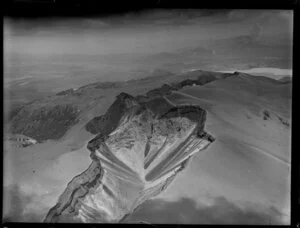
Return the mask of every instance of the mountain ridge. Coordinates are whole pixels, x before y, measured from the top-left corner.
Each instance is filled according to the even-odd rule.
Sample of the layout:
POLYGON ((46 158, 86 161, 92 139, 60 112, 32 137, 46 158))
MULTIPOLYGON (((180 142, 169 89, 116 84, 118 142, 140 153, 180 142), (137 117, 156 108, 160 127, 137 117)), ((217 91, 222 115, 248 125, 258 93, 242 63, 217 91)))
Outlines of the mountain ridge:
POLYGON ((92 163, 86 171, 72 179, 54 207, 50 209, 44 221, 49 222, 62 221, 61 217, 69 217, 78 219, 83 222, 113 222, 120 221, 144 201, 158 194, 168 187, 179 171, 183 170, 192 155, 204 149, 216 139, 203 131, 206 111, 196 106, 186 106, 178 107, 166 106, 161 110, 154 109, 148 104, 152 99, 156 100, 160 99, 162 103, 169 104, 162 96, 148 97, 148 101, 140 102, 131 95, 121 92, 102 119, 108 122, 100 127, 97 136, 86 145, 91 152, 92 163), (111 198, 113 206, 104 202, 107 197, 111 198), (96 204, 105 204, 100 207, 89 201, 91 197, 96 204), (125 186, 130 189, 121 191, 117 190, 125 186), (116 111, 119 105, 122 108, 116 111), (111 114, 116 116, 110 119, 111 114), (145 154, 140 154, 141 149, 145 154), (133 192, 128 195, 128 191, 133 192), (99 193, 90 193, 95 191, 99 193))
MULTIPOLYGON (((135 83, 150 83, 158 77, 153 78, 149 77, 138 80, 131 80, 127 82, 118 82, 112 83, 104 82, 88 84, 77 89, 70 89, 62 91, 55 95, 32 101, 12 111, 11 120, 7 122, 10 126, 10 132, 14 134, 23 134, 36 140, 40 143, 46 140, 59 140, 73 126, 81 120, 80 116, 87 110, 93 107, 94 102, 103 97, 103 95, 96 91, 114 91, 121 87, 126 86, 128 87, 135 83), (52 120, 47 124, 35 121, 37 117, 43 119, 44 116, 52 120), (70 120, 69 116, 65 121, 61 120, 68 115, 72 117, 70 120), (48 130, 44 131, 46 127, 48 130)), ((138 101, 146 101, 148 96, 163 96, 180 89, 185 86, 202 85, 218 80, 226 79, 227 77, 247 75, 247 77, 255 77, 248 74, 238 72, 232 73, 223 73, 198 70, 175 75, 162 70, 160 70, 163 74, 161 78, 163 85, 149 90, 146 94, 141 95, 137 94, 138 101)), ((101 117, 94 116, 85 127, 87 131, 93 134, 97 132, 96 125, 91 124, 92 122, 101 123, 101 117)), ((288 82, 284 81, 274 80, 268 78, 255 76, 258 81, 265 80, 279 84, 284 84, 288 82)))

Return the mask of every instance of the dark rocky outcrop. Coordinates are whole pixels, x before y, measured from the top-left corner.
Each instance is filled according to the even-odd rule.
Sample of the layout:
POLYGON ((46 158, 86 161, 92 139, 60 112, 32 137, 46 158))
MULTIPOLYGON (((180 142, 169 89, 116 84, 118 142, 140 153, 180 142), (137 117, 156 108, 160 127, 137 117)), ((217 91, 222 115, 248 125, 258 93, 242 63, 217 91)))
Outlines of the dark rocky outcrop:
POLYGON ((58 139, 62 137, 68 129, 78 121, 77 118, 79 112, 78 108, 74 105, 69 104, 65 105, 59 105, 39 107, 37 108, 31 107, 35 104, 30 104, 23 107, 13 118, 11 124, 11 133, 16 134, 23 134, 27 136, 31 137, 35 139, 39 142, 49 139, 58 139))
POLYGON ((97 117, 93 118, 92 120, 88 122, 86 126, 86 130, 93 134, 96 134, 100 132, 106 135, 108 134, 114 129, 117 127, 121 118, 128 109, 129 108, 133 106, 138 104, 136 100, 130 95, 123 93, 122 93, 117 96, 116 100, 110 107, 104 115, 97 117))
POLYGON ((19 105, 15 107, 11 107, 10 111, 7 117, 10 122, 13 118, 13 117, 17 115, 19 111, 23 108, 23 105, 19 105))
POLYGON ((172 93, 170 92, 178 89, 167 84, 165 84, 159 88, 151 90, 148 92, 146 94, 147 97, 159 97, 164 95, 168 95, 172 93))
MULTIPOLYGON (((198 77, 199 78, 192 80, 194 79, 188 79, 183 81, 176 85, 173 85, 180 88, 181 88, 185 86, 190 86, 195 84, 196 85, 203 85, 216 80, 217 79, 219 79, 215 76, 217 75, 211 74, 207 73, 209 74, 202 75, 198 77)), ((226 76, 227 75, 223 75, 225 79, 226 76)))
POLYGON ((74 89, 67 89, 69 90, 62 91, 56 94, 58 96, 70 95, 74 94, 74 89))
POLYGON ((270 119, 271 117, 271 116, 268 110, 264 110, 263 113, 263 119, 266 120, 270 119))
POLYGON ((119 83, 113 82, 102 82, 104 83, 100 83, 95 86, 95 88, 100 89, 106 89, 117 88, 119 85, 119 83))
POLYGON ((291 126, 290 125, 288 121, 281 117, 278 117, 278 118, 281 123, 287 127, 291 126))

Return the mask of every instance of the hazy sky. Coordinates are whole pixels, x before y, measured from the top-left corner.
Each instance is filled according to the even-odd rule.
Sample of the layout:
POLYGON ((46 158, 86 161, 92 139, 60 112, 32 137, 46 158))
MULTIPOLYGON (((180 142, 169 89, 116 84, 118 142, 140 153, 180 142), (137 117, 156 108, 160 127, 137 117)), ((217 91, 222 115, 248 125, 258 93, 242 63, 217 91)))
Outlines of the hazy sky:
POLYGON ((108 81, 127 80, 150 76, 155 69, 163 69, 176 73, 191 69, 218 70, 246 69, 256 67, 291 68, 291 55, 293 11, 280 10, 150 10, 133 13, 121 14, 119 16, 86 18, 38 18, 29 20, 5 18, 4 23, 4 80, 9 81, 17 79, 27 80, 28 84, 22 85, 21 99, 25 96, 24 89, 55 93, 62 90, 100 81, 108 81), (254 41, 255 45, 249 48, 248 41, 254 41), (39 81, 38 84, 31 85, 32 81, 39 81), (187 47, 188 52, 180 52, 187 47))
POLYGON ((170 11, 157 10, 121 15, 118 17, 96 18, 76 19, 53 19, 17 20, 6 19, 4 25, 4 46, 5 54, 12 52, 31 54, 47 54, 85 53, 96 54, 127 53, 149 53, 174 50, 183 47, 197 45, 204 41, 214 39, 232 37, 242 35, 251 35, 261 39, 266 36, 272 36, 286 38, 291 38, 292 26, 292 11, 250 10, 213 11, 189 10, 168 10, 170 11))

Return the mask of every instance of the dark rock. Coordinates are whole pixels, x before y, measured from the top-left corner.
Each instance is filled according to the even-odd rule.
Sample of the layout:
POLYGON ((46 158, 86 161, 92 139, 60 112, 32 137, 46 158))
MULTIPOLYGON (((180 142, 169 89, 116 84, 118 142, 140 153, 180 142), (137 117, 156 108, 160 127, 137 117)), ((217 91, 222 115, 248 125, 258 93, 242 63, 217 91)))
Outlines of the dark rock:
POLYGON ((104 115, 97 117, 94 118, 86 124, 86 127, 85 127, 87 131, 93 134, 97 134, 100 132, 104 134, 108 134, 118 125, 121 118, 123 116, 127 109, 131 107, 131 106, 138 105, 138 103, 134 97, 128 94, 124 93, 120 93, 116 98, 116 100, 110 107, 104 115))
POLYGON ((286 126, 287 127, 291 126, 290 125, 289 122, 281 117, 278 117, 278 118, 282 124, 286 126))
POLYGON ((200 123, 201 122, 205 122, 206 115, 206 111, 201 108, 197 106, 187 105, 189 106, 186 106, 172 107, 169 111, 159 117, 162 118, 166 118, 181 117, 185 117, 191 120, 191 121, 200 123))
POLYGON ((172 93, 170 92, 178 89, 176 88, 175 88, 169 85, 165 84, 161 87, 156 89, 154 89, 146 93, 147 96, 150 97, 159 96, 168 95, 172 93))
POLYGON ((157 115, 161 115, 167 112, 169 109, 173 107, 170 103, 168 103, 163 97, 159 97, 151 100, 148 98, 148 101, 139 103, 145 106, 150 109, 153 113, 156 113, 157 115))
POLYGON ((23 105, 19 105, 21 106, 11 108, 11 109, 8 115, 8 120, 11 121, 14 117, 15 116, 17 115, 19 111, 23 108, 23 105))
POLYGON ((69 90, 62 91, 56 94, 58 96, 70 95, 74 93, 74 89, 67 89, 69 90))
POLYGON ((264 120, 267 120, 271 118, 270 113, 266 110, 264 110, 263 113, 264 116, 263 117, 264 120))
POLYGON ((22 134, 26 135, 35 139, 39 142, 49 139, 58 139, 62 137, 66 132, 70 126, 74 125, 78 120, 77 119, 79 112, 76 106, 68 104, 66 105, 59 105, 40 107, 37 109, 28 105, 21 109, 16 116, 12 119, 11 130, 12 134, 22 134))

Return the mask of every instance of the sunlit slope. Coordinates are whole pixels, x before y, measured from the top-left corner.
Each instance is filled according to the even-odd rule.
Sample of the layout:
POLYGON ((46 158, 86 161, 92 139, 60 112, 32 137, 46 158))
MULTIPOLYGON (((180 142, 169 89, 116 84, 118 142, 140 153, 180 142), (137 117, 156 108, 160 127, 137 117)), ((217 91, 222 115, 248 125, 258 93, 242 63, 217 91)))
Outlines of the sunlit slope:
POLYGON ((289 212, 291 141, 291 84, 279 84, 273 80, 266 80, 262 78, 238 73, 236 75, 201 86, 194 86, 186 87, 178 91, 173 91, 172 95, 167 96, 168 100, 175 105, 198 105, 207 111, 206 129, 216 137, 216 141, 209 147, 209 152, 200 157, 196 154, 187 168, 160 197, 165 199, 174 200, 183 197, 188 197, 200 202, 209 203, 214 197, 223 196, 242 207, 249 204, 262 204, 266 207, 273 206, 283 214, 285 224, 289 222, 289 212))
POLYGON ((117 222, 130 213, 139 205, 146 200, 157 195, 166 188, 175 177, 177 173, 185 167, 190 157, 207 147, 214 139, 204 131, 206 112, 199 107, 191 106, 173 107, 162 97, 158 103, 165 104, 164 108, 158 109, 149 102, 141 103, 129 95, 122 93, 111 107, 116 107, 116 104, 121 105, 123 111, 112 120, 107 119, 106 129, 110 129, 109 124, 119 123, 110 132, 100 133, 88 143, 88 147, 91 152, 92 163, 87 170, 73 179, 59 199, 57 204, 50 210, 45 220, 47 222, 63 222, 72 220, 86 222, 117 222))
POLYGON ((245 142, 252 143, 243 136, 251 136, 251 141, 254 140, 262 146, 267 143, 271 143, 279 148, 268 151, 273 155, 288 161, 290 160, 289 145, 291 114, 291 84, 286 84, 278 83, 274 80, 261 77, 257 77, 239 73, 238 75, 227 78, 223 80, 219 80, 200 87, 186 87, 179 91, 175 91, 172 96, 167 97, 171 102, 179 104, 197 104, 207 110, 209 114, 216 122, 207 124, 217 130, 219 136, 224 135, 229 135, 229 132, 233 130, 237 131, 241 134, 230 136, 244 139, 245 142))

